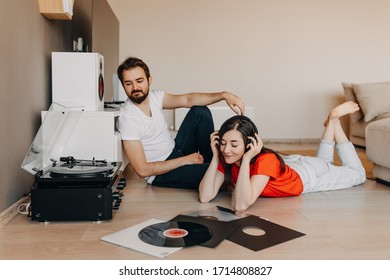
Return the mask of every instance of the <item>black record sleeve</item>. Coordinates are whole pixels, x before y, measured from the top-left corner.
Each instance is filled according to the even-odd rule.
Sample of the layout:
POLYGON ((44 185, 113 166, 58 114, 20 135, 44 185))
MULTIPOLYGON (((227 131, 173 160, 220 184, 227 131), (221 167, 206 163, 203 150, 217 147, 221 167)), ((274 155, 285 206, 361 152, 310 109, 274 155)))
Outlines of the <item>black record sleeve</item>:
POLYGON ((191 222, 200 224, 205 226, 213 232, 213 236, 207 241, 199 245, 206 247, 214 248, 216 247, 231 234, 239 227, 239 224, 229 223, 231 222, 226 222, 200 216, 198 217, 188 216, 182 215, 178 215, 169 221, 174 221, 191 222))
POLYGON ((229 222, 227 222, 234 225, 238 227, 234 232, 227 237, 227 239, 237 244, 245 247, 254 251, 258 251, 299 237, 306 235, 305 234, 282 226, 263 219, 256 216, 249 216, 247 217, 229 222), (251 235, 244 232, 243 230, 248 227, 252 227, 257 228, 263 230, 265 234, 258 236, 251 235))

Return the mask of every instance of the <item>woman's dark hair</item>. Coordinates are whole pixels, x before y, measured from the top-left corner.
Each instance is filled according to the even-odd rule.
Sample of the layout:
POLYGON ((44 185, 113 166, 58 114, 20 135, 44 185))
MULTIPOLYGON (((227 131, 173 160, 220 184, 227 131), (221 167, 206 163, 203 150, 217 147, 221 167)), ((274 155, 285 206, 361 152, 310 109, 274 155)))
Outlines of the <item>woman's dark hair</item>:
POLYGON ((138 67, 141 67, 144 71, 147 79, 151 78, 150 77, 150 72, 148 67, 141 59, 134 57, 128 57, 125 61, 120 64, 117 70, 117 73, 118 77, 122 84, 123 86, 123 71, 126 70, 138 67))
MULTIPOLYGON (((242 136, 244 142, 247 145, 252 141, 247 137, 252 136, 253 138, 255 133, 258 133, 258 129, 251 119, 245 116, 238 115, 230 118, 223 123, 218 133, 220 143, 222 138, 225 133, 232 130, 236 130, 240 132, 242 136)), ((233 183, 231 171, 232 164, 227 164, 220 150, 219 151, 219 160, 223 167, 225 171, 224 179, 223 188, 227 188, 233 186, 233 183)), ((267 148, 263 146, 259 154, 252 158, 250 163, 253 164, 259 156, 260 154, 273 153, 277 157, 280 162, 280 172, 284 173, 286 168, 285 163, 282 157, 278 153, 271 149, 267 148)), ((221 143, 218 144, 221 145, 221 143)))

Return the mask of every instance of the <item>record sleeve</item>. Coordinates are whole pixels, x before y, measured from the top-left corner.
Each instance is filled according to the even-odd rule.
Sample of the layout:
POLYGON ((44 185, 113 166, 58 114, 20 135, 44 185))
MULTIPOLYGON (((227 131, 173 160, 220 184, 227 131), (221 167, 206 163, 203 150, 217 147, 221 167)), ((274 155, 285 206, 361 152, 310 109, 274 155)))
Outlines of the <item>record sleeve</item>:
POLYGON ((205 226, 211 230, 213 234, 211 238, 205 242, 198 245, 207 247, 214 248, 218 246, 223 240, 237 229, 239 225, 217 220, 213 217, 209 218, 205 216, 193 216, 179 215, 170 220, 171 221, 194 222, 205 226))
POLYGON ((202 217, 211 220, 223 221, 226 222, 236 220, 245 217, 249 216, 249 215, 245 213, 239 212, 226 208, 220 206, 216 206, 207 209, 203 209, 201 210, 183 213, 182 214, 182 215, 195 217, 202 217))
POLYGON ((157 257, 163 258, 183 248, 180 247, 176 248, 170 248, 150 245, 142 241, 138 238, 138 234, 140 230, 150 225, 162 222, 163 221, 155 219, 151 219, 144 222, 111 234, 102 237, 101 240, 112 244, 131 249, 157 257))
POLYGON ((238 225, 238 227, 232 234, 227 237, 227 239, 237 244, 245 247, 254 251, 258 251, 299 237, 304 236, 305 234, 282 226, 263 219, 256 216, 250 216, 229 222, 233 224, 238 225), (261 235, 251 235, 244 232, 248 228, 256 228, 265 233, 261 235))

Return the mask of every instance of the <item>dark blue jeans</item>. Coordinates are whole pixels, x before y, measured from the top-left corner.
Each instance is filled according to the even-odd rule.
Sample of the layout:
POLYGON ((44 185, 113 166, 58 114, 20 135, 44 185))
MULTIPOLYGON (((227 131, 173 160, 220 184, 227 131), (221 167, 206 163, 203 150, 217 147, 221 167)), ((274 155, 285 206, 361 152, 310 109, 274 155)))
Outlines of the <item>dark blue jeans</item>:
POLYGON ((161 175, 156 176, 152 184, 153 185, 161 187, 180 188, 191 189, 198 189, 200 181, 201 181, 207 169, 212 158, 212 153, 210 145, 210 135, 214 130, 214 126, 212 116, 210 110, 205 106, 195 106, 190 109, 182 123, 175 139, 175 147, 167 160, 182 157, 193 153, 198 152, 204 157, 204 164, 195 164, 183 166, 161 175))

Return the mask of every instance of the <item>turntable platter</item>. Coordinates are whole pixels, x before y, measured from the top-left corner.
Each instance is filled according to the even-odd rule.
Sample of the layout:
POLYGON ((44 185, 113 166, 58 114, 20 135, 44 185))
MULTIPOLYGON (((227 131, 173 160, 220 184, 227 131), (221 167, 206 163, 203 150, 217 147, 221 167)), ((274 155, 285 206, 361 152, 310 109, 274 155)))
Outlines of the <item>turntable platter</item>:
POLYGON ((97 175, 105 173, 109 173, 113 170, 112 166, 92 166, 74 165, 76 166, 67 167, 59 166, 55 166, 50 169, 50 172, 52 176, 88 176, 97 175))

